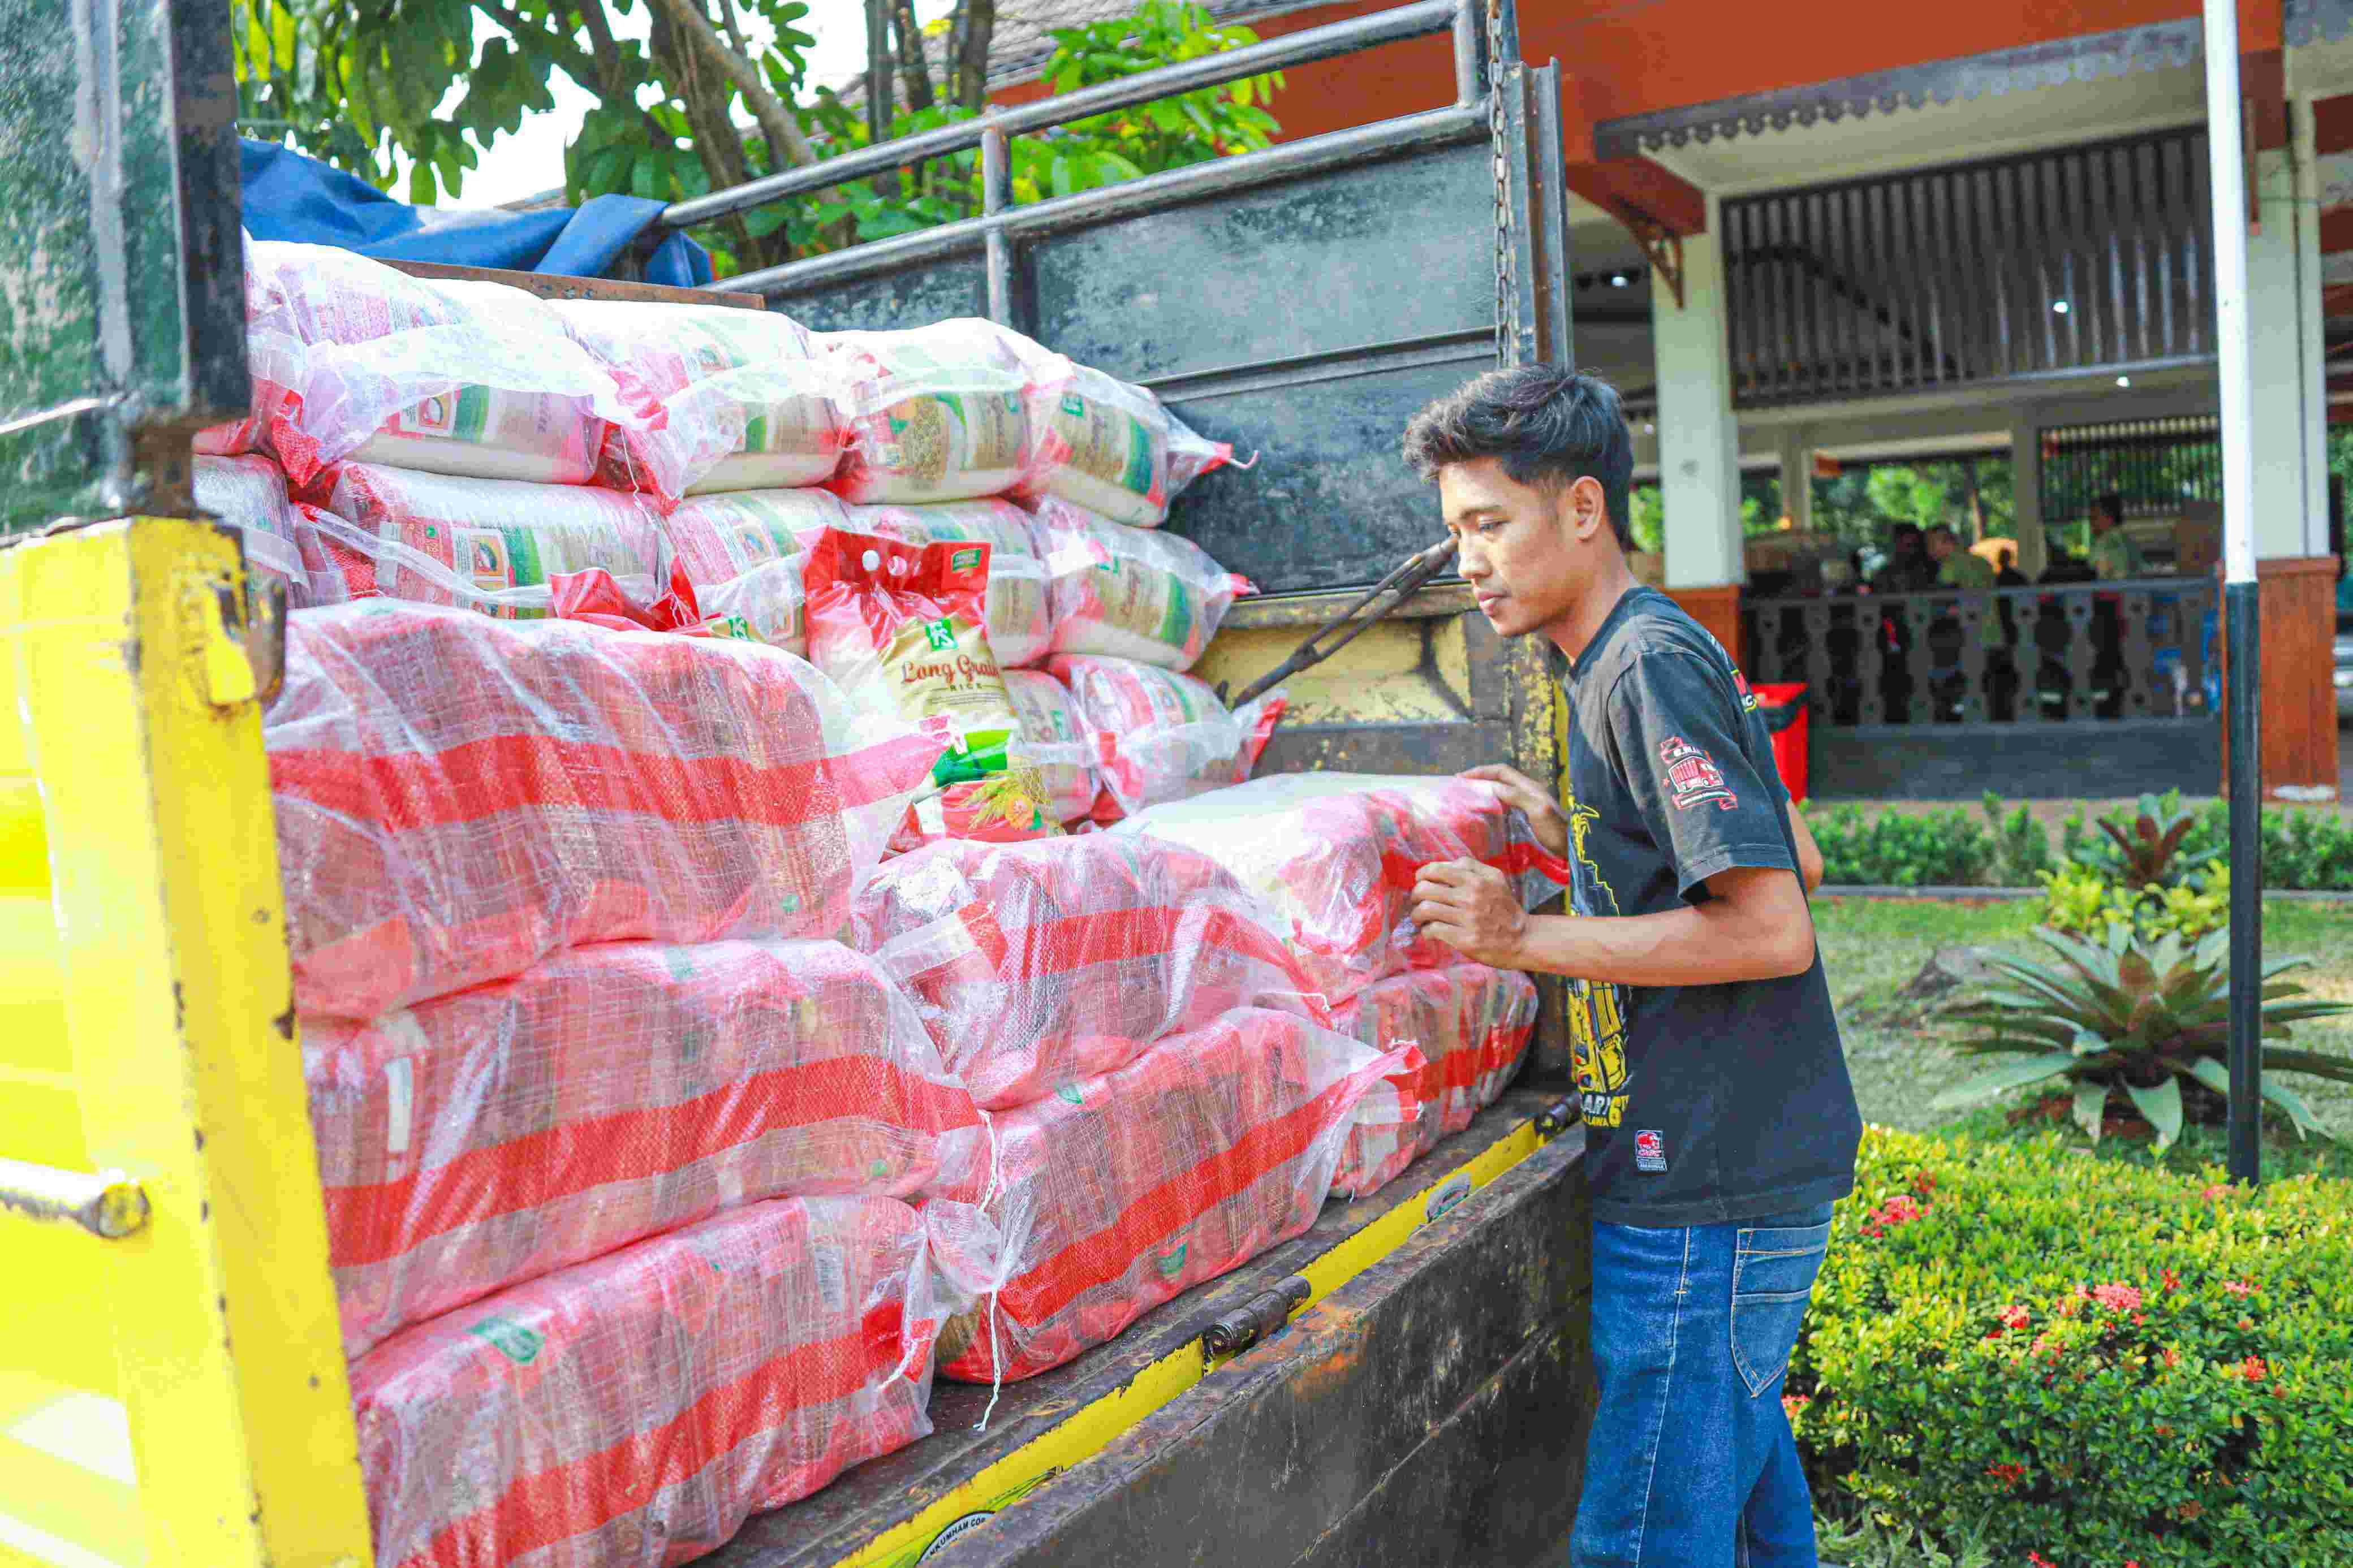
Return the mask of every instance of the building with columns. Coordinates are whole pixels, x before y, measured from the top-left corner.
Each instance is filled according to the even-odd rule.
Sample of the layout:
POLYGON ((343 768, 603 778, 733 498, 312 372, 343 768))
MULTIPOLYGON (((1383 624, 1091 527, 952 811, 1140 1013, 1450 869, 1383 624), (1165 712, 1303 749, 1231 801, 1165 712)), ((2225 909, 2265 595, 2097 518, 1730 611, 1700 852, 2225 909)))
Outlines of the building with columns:
MULTIPOLYGON (((1822 795, 2094 794, 2220 785, 2218 589, 2200 543, 2219 527, 2214 319, 2201 31, 2195 0, 1979 0, 1957 7, 1812 0, 1799 11, 1723 0, 1518 0, 1524 55, 1561 65, 1577 360, 1629 393, 1641 482, 1657 485, 1663 584, 1737 653, 1753 679, 1807 681, 1822 795), (1928 458, 2006 464, 2020 587, 1996 595, 1856 595, 1849 546, 1812 527, 1814 475, 1928 458), (2090 494, 2121 491, 2144 573, 2115 585, 2051 582, 2050 529, 2084 522, 2090 494), (1744 532, 1743 479, 1779 479, 1781 539, 1744 532)), ((2331 342, 2353 339, 2353 0, 2240 0, 2254 374, 2255 536, 2262 576, 2264 790, 2277 800, 2334 799, 2339 771, 2329 652, 2338 573, 2327 452, 2332 407, 2353 413, 2353 342, 2342 392, 2331 378, 2331 342)), ((1292 138, 1450 103, 1446 40, 1433 37, 1292 70, 1274 109, 1292 138)), ((1377 0, 1306 5, 1212 0, 1211 9, 1271 37, 1381 8, 1377 0)))

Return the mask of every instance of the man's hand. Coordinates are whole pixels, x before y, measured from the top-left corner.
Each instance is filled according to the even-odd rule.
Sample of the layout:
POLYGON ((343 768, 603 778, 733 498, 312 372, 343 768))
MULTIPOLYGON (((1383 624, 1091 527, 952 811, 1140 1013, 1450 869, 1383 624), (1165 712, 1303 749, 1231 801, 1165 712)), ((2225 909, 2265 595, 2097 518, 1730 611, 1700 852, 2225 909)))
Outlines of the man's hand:
POLYGON ((1477 766, 1461 773, 1461 777, 1486 781, 1500 786, 1506 804, 1519 810, 1529 821, 1539 844, 1556 858, 1567 858, 1569 852, 1569 830, 1558 801, 1522 773, 1507 765, 1499 763, 1477 766))
POLYGON ((1417 879, 1409 913, 1421 933, 1441 941, 1471 960, 1498 968, 1525 969, 1521 943, 1531 921, 1508 878, 1501 871, 1474 860, 1459 859, 1425 866, 1417 879))

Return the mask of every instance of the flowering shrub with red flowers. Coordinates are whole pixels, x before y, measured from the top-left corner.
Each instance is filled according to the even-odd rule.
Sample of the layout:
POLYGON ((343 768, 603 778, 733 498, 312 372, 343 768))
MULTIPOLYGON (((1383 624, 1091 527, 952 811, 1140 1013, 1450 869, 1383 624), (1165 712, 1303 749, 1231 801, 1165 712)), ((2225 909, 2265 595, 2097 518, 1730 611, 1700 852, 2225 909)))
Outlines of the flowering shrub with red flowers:
POLYGON ((1871 1130, 1864 1142, 1855 1194, 1840 1205, 1830 1252, 1782 1394, 1820 1496, 1832 1503, 1841 1493, 1892 1523, 1984 1539, 1997 1561, 2084 1568, 2287 1568, 2353 1562, 2353 1184, 2303 1176, 2255 1191, 2082 1157, 2055 1138, 1983 1144, 1871 1130))

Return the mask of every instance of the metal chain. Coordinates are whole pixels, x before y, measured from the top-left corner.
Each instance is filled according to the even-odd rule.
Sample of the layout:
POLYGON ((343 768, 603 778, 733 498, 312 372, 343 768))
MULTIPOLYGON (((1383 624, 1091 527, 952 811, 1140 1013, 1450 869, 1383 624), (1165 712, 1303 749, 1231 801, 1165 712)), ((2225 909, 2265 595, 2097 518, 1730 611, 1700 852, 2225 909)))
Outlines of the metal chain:
POLYGON ((1518 298, 1514 271, 1515 249, 1509 164, 1505 141, 1508 127, 1504 98, 1506 57, 1503 26, 1503 0, 1487 0, 1487 84, 1495 205, 1496 359, 1499 366, 1515 363, 1519 333, 1518 298))

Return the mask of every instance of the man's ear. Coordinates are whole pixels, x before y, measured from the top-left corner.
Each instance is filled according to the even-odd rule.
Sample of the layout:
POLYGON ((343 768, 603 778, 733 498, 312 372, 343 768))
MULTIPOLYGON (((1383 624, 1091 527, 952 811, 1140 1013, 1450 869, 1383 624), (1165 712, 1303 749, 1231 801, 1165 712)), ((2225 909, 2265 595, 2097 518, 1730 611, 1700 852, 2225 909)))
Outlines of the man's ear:
POLYGON ((1564 493, 1563 505, 1566 519, 1570 525, 1572 535, 1579 543, 1590 542, 1598 531, 1609 528, 1605 494, 1597 479, 1582 475, 1571 482, 1564 493))

